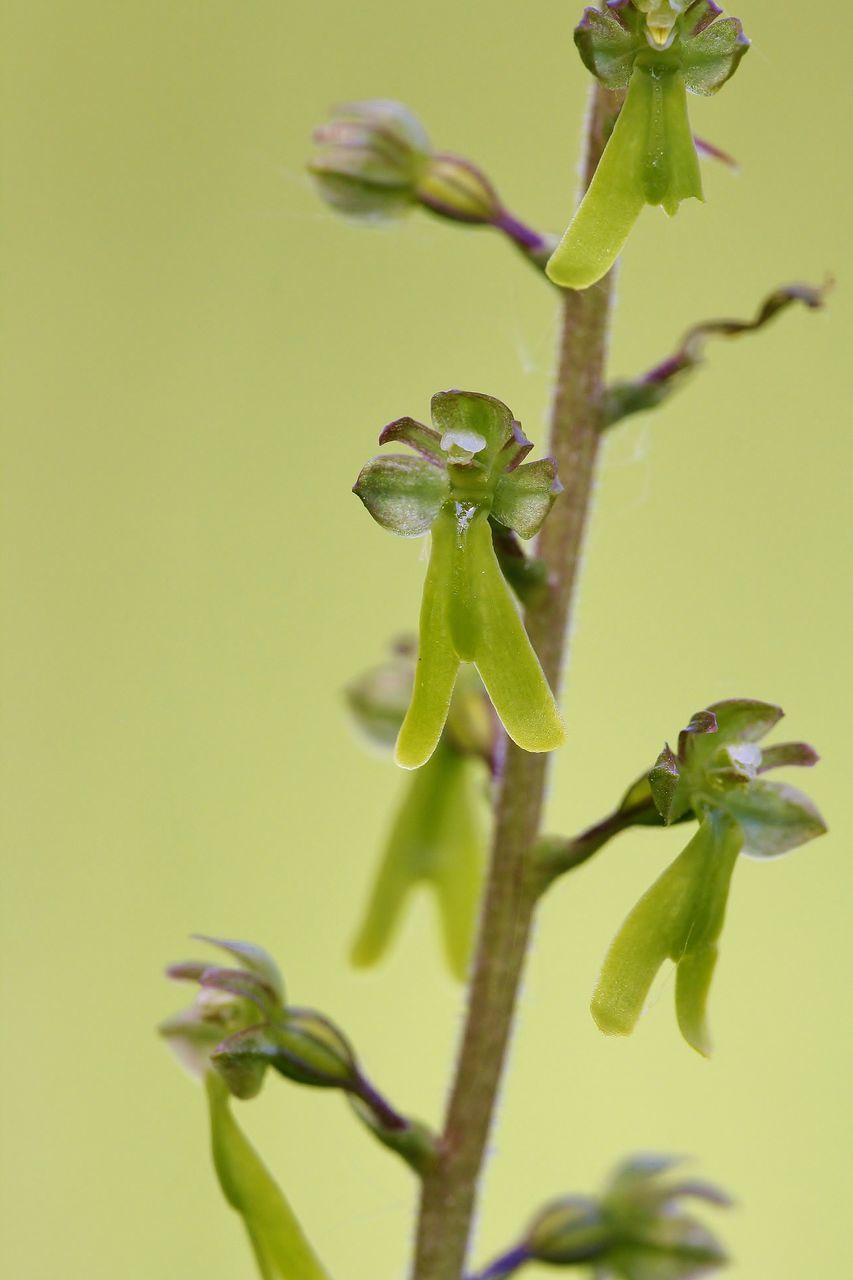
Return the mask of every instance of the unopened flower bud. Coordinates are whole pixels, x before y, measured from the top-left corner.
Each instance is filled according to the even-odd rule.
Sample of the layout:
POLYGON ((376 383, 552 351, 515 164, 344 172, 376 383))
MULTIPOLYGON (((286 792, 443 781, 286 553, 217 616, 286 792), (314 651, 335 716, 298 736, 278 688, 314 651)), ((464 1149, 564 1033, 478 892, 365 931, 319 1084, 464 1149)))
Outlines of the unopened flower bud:
POLYGON ((345 105, 334 114, 330 121, 316 130, 314 136, 318 149, 308 166, 321 197, 338 212, 356 218, 382 221, 399 216, 416 200, 416 189, 429 158, 429 141, 421 123, 404 105, 393 101, 369 100, 345 105))
POLYGON ((348 685, 345 692, 348 708, 358 728, 370 742, 379 746, 393 746, 406 713, 411 696, 415 665, 416 642, 413 638, 409 643, 399 645, 390 659, 366 672, 348 685))
POLYGON ((461 157, 447 153, 438 153, 430 157, 417 187, 417 198, 425 206, 438 214, 458 221, 476 224, 496 224, 503 214, 503 206, 492 184, 477 166, 461 157))
POLYGON ((370 100, 344 105, 313 134, 318 149, 307 165, 322 199, 338 212, 355 219, 381 222, 402 216, 415 204, 436 215, 463 224, 492 226, 504 234, 536 265, 543 268, 557 242, 527 226, 506 209, 489 179, 475 164, 455 154, 433 151, 423 125, 403 104, 386 100, 370 100))
POLYGON ((299 1083, 315 1086, 350 1089, 358 1086, 360 1078, 354 1051, 345 1037, 335 1025, 321 1014, 309 1009, 288 1009, 285 1023, 275 1033, 277 1051, 272 1065, 283 1075, 299 1083))
POLYGON ((599 1206, 594 1200, 583 1197, 567 1197, 544 1208, 528 1229, 525 1244, 529 1259, 555 1265, 566 1265, 594 1259, 603 1255, 611 1244, 611 1231, 599 1206))

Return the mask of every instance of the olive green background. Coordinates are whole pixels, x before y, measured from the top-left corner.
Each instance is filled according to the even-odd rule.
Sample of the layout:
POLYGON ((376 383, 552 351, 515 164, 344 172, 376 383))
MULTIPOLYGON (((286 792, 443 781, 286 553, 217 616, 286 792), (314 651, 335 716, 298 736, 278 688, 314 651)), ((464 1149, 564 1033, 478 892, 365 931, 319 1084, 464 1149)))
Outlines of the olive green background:
MULTIPOLYGON (((423 547, 383 535, 348 491, 386 420, 425 413, 433 390, 460 385, 506 399, 537 443, 544 438, 556 320, 552 292, 490 232, 451 228, 417 215, 384 232, 345 225, 320 206, 302 172, 310 131, 332 101, 371 96, 404 98, 424 119, 436 144, 478 158, 522 217, 559 231, 572 205, 586 81, 570 40, 580 6, 555 3, 285 3, 281 0, 4 0, 0 6, 0 209, 2 813, 2 1271, 18 1280, 248 1280, 253 1268, 236 1219, 220 1205, 207 1156, 202 1095, 169 1058, 152 1029, 187 994, 161 979, 162 964, 192 954, 191 929, 256 939, 278 955, 294 1001, 323 1008, 347 1027, 370 1071, 404 1109, 438 1118, 462 1000, 440 965, 429 904, 418 903, 391 961, 367 977, 348 970, 345 953, 402 777, 358 744, 342 713, 340 688, 417 619, 423 547)), ((603 458, 564 699, 570 738, 555 767, 548 828, 568 832, 598 817, 697 707, 739 693, 782 702, 787 735, 813 740, 826 759, 805 781, 834 830, 786 859, 738 867, 711 1006, 718 1053, 703 1062, 677 1036, 668 973, 631 1041, 603 1039, 587 1007, 606 944, 633 901, 678 849, 683 832, 630 834, 553 893, 543 911, 489 1168, 476 1257, 501 1248, 543 1198, 592 1189, 623 1152, 688 1152, 740 1202, 718 1222, 737 1260, 732 1280, 790 1280, 849 1271, 849 948, 849 463, 849 7, 746 1, 740 11, 756 47, 717 100, 694 101, 696 129, 739 156, 741 176, 705 164, 707 204, 685 206, 674 221, 646 210, 621 270, 611 369, 627 375, 654 363, 696 318, 750 314, 766 291, 787 280, 840 277, 826 313, 792 312, 756 338, 712 347, 704 371, 656 418, 635 419, 612 436, 603 458)), ((408 1172, 358 1132, 340 1099, 275 1082, 239 1114, 288 1192, 336 1280, 404 1276, 414 1191, 408 1172)))

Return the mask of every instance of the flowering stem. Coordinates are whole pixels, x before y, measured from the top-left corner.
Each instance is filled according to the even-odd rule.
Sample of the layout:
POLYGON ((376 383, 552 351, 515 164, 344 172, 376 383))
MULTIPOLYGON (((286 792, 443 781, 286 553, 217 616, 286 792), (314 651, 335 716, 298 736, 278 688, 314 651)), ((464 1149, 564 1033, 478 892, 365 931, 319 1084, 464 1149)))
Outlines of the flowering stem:
MULTIPOLYGON (((491 858, 462 1044, 447 1111, 440 1158, 424 1179, 412 1280, 460 1280, 463 1273, 485 1151, 505 1061, 539 886, 529 854, 539 834, 549 757, 544 754, 528 754, 509 743, 498 793, 491 858)), ((558 687, 565 660, 567 633, 603 425, 603 375, 613 284, 609 276, 585 292, 565 292, 549 447, 566 489, 543 527, 536 552, 547 568, 549 589, 527 607, 525 617, 528 633, 552 688, 558 687)), ((594 86, 587 130, 585 182, 590 183, 621 100, 618 95, 594 86)))

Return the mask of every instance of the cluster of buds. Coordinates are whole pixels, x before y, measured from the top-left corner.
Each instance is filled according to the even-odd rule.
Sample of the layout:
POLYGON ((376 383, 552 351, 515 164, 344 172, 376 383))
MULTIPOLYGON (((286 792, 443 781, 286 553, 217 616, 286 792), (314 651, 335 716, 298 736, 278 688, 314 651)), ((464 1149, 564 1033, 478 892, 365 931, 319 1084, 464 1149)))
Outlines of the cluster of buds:
MULTIPOLYGON (((484 827, 481 810, 495 746, 495 724, 484 688, 472 668, 461 671, 451 699, 447 723, 435 751, 425 765, 406 780, 404 799, 393 821, 367 908, 352 949, 352 961, 358 968, 372 965, 384 956, 401 922, 409 898, 421 885, 435 897, 448 965, 455 978, 464 979, 470 960, 485 858, 484 827)), ((415 645, 401 641, 387 660, 351 684, 346 692, 350 711, 361 732, 372 744, 386 748, 395 742, 412 695, 415 667, 415 645)))
POLYGON ((826 827, 817 809, 806 796, 783 782, 768 781, 761 775, 780 766, 812 766, 819 757, 809 745, 797 742, 761 747, 757 745, 784 715, 779 707, 743 698, 718 703, 695 715, 679 736, 676 753, 667 744, 647 779, 656 808, 666 825, 695 817, 700 826, 686 847, 633 908, 610 947, 592 1003, 592 1013, 600 1029, 609 1034, 628 1034, 634 1029, 657 971, 668 958, 676 963, 675 999, 678 1024, 687 1043, 704 1055, 712 1048, 706 1018, 707 999, 717 955, 733 871, 740 853, 762 859, 780 855, 824 833, 826 827))
POLYGON ((628 92, 589 189, 546 268, 549 278, 562 287, 585 289, 601 278, 614 263, 644 205, 660 205, 672 216, 687 197, 704 198, 696 147, 688 118, 686 94, 712 95, 735 73, 748 45, 738 18, 724 18, 714 0, 609 0, 603 9, 589 7, 575 32, 575 42, 585 66, 607 89, 628 92))
POLYGON ((519 1242, 472 1280, 505 1280, 530 1262, 557 1267, 594 1267, 596 1280, 689 1280, 722 1266, 727 1258, 716 1238, 703 1224, 684 1211, 680 1202, 691 1197, 719 1206, 729 1205, 729 1200, 720 1190, 704 1182, 672 1178, 671 1173, 678 1161, 669 1157, 643 1156, 628 1160, 614 1172, 600 1198, 570 1196, 551 1203, 538 1213, 519 1242))
POLYGON ((432 427, 405 417, 389 424, 380 435, 380 444, 401 442, 411 447, 416 456, 393 454, 374 458, 363 468, 353 489, 377 523, 404 538, 432 534, 430 561, 424 587, 413 697, 396 741, 396 762, 406 769, 418 768, 430 758, 442 736, 461 662, 474 663, 508 735, 523 749, 535 752, 551 751, 563 742, 563 729, 556 703, 500 569, 493 543, 490 518, 526 539, 538 533, 560 489, 552 459, 523 462, 532 447, 506 405, 488 395, 451 390, 432 397, 432 427))
POLYGON ((253 944, 198 935, 201 939, 229 953, 239 967, 224 967, 194 960, 171 966, 167 971, 170 978, 198 983, 199 991, 192 1006, 162 1023, 160 1030, 181 1061, 197 1076, 204 1078, 213 1070, 232 1096, 243 1100, 257 1096, 269 1069, 296 1083, 316 1088, 339 1090, 347 1096, 359 1117, 383 1144, 395 1151, 420 1171, 434 1158, 434 1140, 424 1126, 397 1113, 368 1080, 348 1039, 332 1021, 315 1010, 288 1006, 281 974, 269 954, 253 944))
POLYGON ((451 153, 434 151, 423 125, 407 107, 395 101, 369 100, 342 105, 313 135, 317 150, 307 166, 322 199, 339 213, 362 221, 383 222, 396 218, 417 206, 441 218, 468 225, 490 226, 500 231, 533 260, 543 265, 555 243, 523 224, 507 210, 489 179, 473 162, 451 153))

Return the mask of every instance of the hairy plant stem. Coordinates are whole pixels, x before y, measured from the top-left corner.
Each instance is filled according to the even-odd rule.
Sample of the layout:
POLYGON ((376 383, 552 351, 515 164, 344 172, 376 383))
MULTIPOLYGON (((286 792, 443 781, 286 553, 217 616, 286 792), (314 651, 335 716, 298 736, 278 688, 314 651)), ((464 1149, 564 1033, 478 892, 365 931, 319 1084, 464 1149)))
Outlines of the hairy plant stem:
MULTIPOLYGON (((549 756, 528 754, 509 743, 497 800, 492 851, 462 1044, 448 1106, 439 1160, 424 1179, 412 1280, 462 1280, 485 1151, 506 1056, 539 886, 532 873, 529 852, 540 830, 549 756)), ((558 688, 564 664, 571 609, 603 426, 603 375, 613 284, 609 277, 584 293, 566 292, 562 298, 562 323, 550 433, 550 451, 556 460, 565 490, 542 529, 537 550, 548 571, 549 590, 528 607, 524 620, 551 686, 558 688)), ((599 161, 621 98, 595 85, 589 112, 584 177, 587 185, 599 161)))

